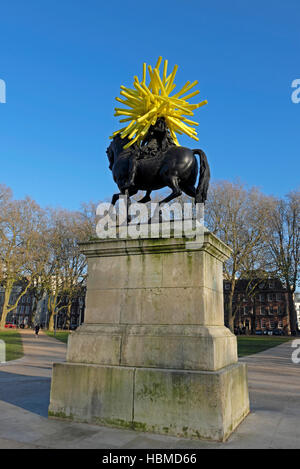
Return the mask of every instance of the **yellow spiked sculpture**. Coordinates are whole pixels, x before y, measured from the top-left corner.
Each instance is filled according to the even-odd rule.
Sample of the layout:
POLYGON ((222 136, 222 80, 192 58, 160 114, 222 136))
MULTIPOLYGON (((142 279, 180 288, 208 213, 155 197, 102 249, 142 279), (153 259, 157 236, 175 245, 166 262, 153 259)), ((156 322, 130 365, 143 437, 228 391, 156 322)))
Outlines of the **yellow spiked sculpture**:
POLYGON ((193 114, 194 110, 206 104, 206 99, 198 104, 190 104, 187 100, 199 94, 199 90, 189 93, 194 86, 198 84, 197 80, 192 83, 188 82, 183 86, 181 90, 172 96, 170 96, 175 87, 174 80, 178 67, 176 64, 171 74, 167 75, 168 60, 164 60, 163 74, 161 78, 159 68, 163 58, 160 56, 155 67, 148 66, 148 70, 150 78, 150 82, 146 86, 147 64, 143 63, 143 76, 141 82, 136 75, 133 82, 134 89, 127 88, 122 85, 120 93, 123 99, 116 97, 117 101, 129 108, 115 108, 115 116, 126 116, 120 120, 120 123, 130 122, 128 125, 113 133, 113 137, 120 132, 122 138, 128 137, 130 141, 123 147, 126 149, 136 142, 140 142, 146 135, 151 125, 154 125, 159 117, 164 117, 166 124, 175 143, 179 145, 176 134, 185 134, 198 141, 196 130, 192 127, 198 125, 198 123, 189 119, 193 114))

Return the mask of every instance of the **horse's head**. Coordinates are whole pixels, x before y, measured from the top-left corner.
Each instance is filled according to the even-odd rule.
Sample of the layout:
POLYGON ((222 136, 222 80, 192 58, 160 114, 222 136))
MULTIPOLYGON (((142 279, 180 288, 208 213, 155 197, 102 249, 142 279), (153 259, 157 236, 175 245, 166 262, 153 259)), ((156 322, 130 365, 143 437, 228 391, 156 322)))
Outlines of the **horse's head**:
POLYGON ((114 163, 114 157, 113 146, 113 142, 111 142, 111 143, 107 149, 106 151, 109 162, 109 168, 111 171, 114 163))
POLYGON ((106 151, 108 157, 109 163, 109 168, 111 171, 116 160, 120 154, 123 150, 123 148, 129 141, 129 140, 126 136, 123 140, 119 132, 112 140, 109 146, 106 151))

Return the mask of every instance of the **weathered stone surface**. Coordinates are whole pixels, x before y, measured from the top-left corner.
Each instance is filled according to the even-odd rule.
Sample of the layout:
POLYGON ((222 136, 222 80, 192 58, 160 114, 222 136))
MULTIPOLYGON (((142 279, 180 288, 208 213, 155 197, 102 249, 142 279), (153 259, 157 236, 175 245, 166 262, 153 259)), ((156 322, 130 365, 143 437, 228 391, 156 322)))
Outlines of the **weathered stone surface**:
POLYGON ((95 364, 120 365, 121 343, 124 332, 123 327, 111 325, 82 325, 76 333, 70 333, 68 341, 67 358, 67 362, 95 364))
POLYGON ((202 438, 222 441, 226 439, 249 412, 249 404, 247 380, 247 370, 244 364, 235 364, 217 372, 192 372, 186 371, 137 369, 135 376, 134 421, 146 431, 168 434, 178 436, 202 438))
POLYGON ((223 305, 222 262, 230 253, 227 247, 211 234, 207 232, 204 237, 204 244, 189 250, 187 240, 179 239, 106 240, 83 244, 83 250, 88 257, 88 270, 89 274, 85 320, 87 324, 103 323, 118 324, 183 324, 224 325, 223 305))
POLYGON ((75 333, 71 334, 69 338, 67 360, 74 363, 86 363, 106 365, 112 365, 137 366, 182 369, 214 371, 237 362, 237 351, 236 338, 225 326, 214 326, 206 327, 200 326, 156 325, 147 325, 143 326, 137 325, 124 326, 102 325, 84 325, 75 333))
POLYGON ((249 412, 249 404, 247 382, 247 367, 243 364, 235 364, 217 372, 195 372, 189 371, 118 367, 72 364, 56 364, 54 368, 49 413, 51 417, 72 419, 72 420, 130 428, 137 430, 194 438, 202 438, 222 441, 226 439, 249 412))
POLYGON ((52 416, 103 424, 129 427, 140 430, 182 436, 224 440, 248 413, 249 407, 246 366, 237 363, 237 349, 236 338, 224 325, 222 263, 230 254, 230 250, 212 234, 205 232, 202 245, 186 238, 123 240, 103 240, 82 244, 83 252, 88 256, 88 278, 85 323, 69 337, 67 357, 67 364, 54 365, 49 413, 52 416))
POLYGON ((108 367, 90 365, 63 363, 56 363, 53 367, 53 371, 50 400, 49 412, 49 416, 87 422, 104 423, 115 423, 132 422, 133 399, 134 369, 119 367, 108 367))
POLYGON ((233 363, 237 363, 237 353, 236 338, 227 330, 223 327, 179 326, 132 326, 127 331, 122 343, 121 358, 120 364, 129 366, 171 368, 185 370, 206 370, 215 371, 233 363))

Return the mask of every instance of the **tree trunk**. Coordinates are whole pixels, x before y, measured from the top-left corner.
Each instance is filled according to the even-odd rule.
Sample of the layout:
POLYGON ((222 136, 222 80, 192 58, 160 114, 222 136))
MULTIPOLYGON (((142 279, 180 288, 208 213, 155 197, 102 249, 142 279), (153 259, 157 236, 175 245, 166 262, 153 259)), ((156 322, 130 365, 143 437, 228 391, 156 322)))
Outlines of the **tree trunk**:
POLYGON ((255 335, 256 327, 256 302, 254 297, 253 304, 253 311, 251 317, 251 335, 255 335))
POLYGON ((234 323, 235 315, 233 311, 233 303, 232 305, 233 299, 233 291, 230 291, 229 295, 228 296, 227 313, 228 311, 228 325, 231 332, 234 333, 234 323))
POLYGON ((68 329, 70 328, 71 316, 72 299, 68 301, 67 311, 66 318, 66 325, 68 329))
POLYGON ((15 281, 11 279, 7 281, 5 287, 4 301, 0 325, 1 328, 4 328, 6 323, 8 313, 12 311, 17 308, 19 302, 22 297, 27 291, 31 283, 32 282, 28 282, 28 283, 24 290, 20 293, 15 302, 12 306, 9 303, 11 295, 15 281))
POLYGON ((9 302, 12 290, 12 284, 11 286, 10 283, 5 287, 4 300, 3 307, 0 325, 1 328, 4 328, 6 323, 7 316, 10 311, 9 308, 9 302))
POLYGON ((49 314, 48 329, 50 331, 54 331, 54 315, 52 311, 50 311, 49 314))
POLYGON ((29 315, 28 326, 30 326, 34 323, 37 310, 38 301, 35 296, 33 299, 33 304, 30 316, 29 315))

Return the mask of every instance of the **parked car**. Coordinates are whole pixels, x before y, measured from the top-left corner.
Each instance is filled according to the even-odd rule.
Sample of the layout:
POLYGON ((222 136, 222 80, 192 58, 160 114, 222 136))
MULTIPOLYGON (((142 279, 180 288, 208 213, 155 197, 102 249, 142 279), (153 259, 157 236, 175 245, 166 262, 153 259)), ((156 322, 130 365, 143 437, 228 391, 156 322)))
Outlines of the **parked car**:
POLYGON ((257 335, 263 335, 263 331, 261 330, 256 330, 255 333, 257 335))
POLYGON ((11 328, 16 329, 17 327, 17 325, 13 323, 6 323, 5 326, 5 328, 11 328))
POLYGON ((273 335, 278 336, 282 336, 284 335, 284 331, 281 329, 277 328, 273 330, 273 335))
POLYGON ((264 335, 272 335, 273 334, 273 330, 269 329, 265 329, 263 332, 264 335))

